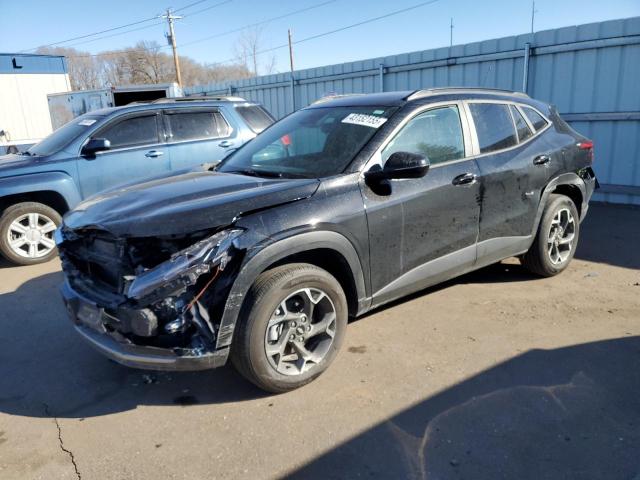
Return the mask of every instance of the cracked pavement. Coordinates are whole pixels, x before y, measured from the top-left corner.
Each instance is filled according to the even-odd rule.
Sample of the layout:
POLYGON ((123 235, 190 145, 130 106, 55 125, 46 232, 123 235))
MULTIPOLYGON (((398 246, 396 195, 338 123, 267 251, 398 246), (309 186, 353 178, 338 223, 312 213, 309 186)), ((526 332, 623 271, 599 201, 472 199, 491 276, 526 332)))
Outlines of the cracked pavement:
POLYGON ((371 477, 431 479, 562 478, 636 478, 640 469, 637 452, 640 448, 640 259, 640 209, 594 205, 584 225, 577 257, 567 271, 553 279, 538 279, 526 273, 514 259, 456 279, 375 312, 350 324, 343 347, 334 365, 318 381, 287 395, 271 396, 261 393, 228 368, 199 373, 153 373, 124 368, 103 358, 78 338, 68 321, 57 290, 61 277, 57 261, 35 267, 0 267, 0 477, 4 479, 121 479, 196 478, 245 479, 289 477, 311 479, 371 477))

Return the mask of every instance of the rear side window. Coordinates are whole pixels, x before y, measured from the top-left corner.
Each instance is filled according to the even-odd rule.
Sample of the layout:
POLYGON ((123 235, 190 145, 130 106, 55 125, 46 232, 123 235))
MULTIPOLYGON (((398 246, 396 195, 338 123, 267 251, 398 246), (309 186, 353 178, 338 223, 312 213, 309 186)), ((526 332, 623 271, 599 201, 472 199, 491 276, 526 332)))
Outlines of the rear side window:
POLYGON ((252 105, 248 106, 237 106, 236 110, 251 129, 253 131, 257 133, 261 132, 273 123, 274 123, 274 119, 261 107, 257 105, 252 105))
POLYGON ((111 148, 120 148, 154 144, 159 143, 158 136, 158 126, 157 115, 151 115, 128 118, 118 122, 113 125, 108 127, 100 133, 94 136, 108 139, 111 143, 111 148))
POLYGON ((228 125, 222 116, 216 111, 203 111, 195 112, 191 111, 189 112, 173 112, 167 114, 171 131, 171 141, 182 141, 200 139, 218 138, 228 136, 229 130, 228 125))
POLYGON ((517 134, 520 142, 522 142, 531 137, 533 133, 526 122, 519 110, 512 105, 511 109, 516 127, 517 134))
POLYGON ((464 145, 462 129, 458 109, 455 105, 445 107, 432 109, 418 115, 407 123, 386 147, 382 153, 383 164, 394 152, 407 152, 425 155, 432 165, 448 161, 464 158, 464 145))
POLYGON ((479 145, 481 153, 487 153, 500 150, 511 147, 517 144, 517 139, 511 115, 509 112, 509 106, 502 104, 478 103, 473 103, 469 105, 474 122, 478 138, 479 145))
POLYGON ((531 108, 527 107, 522 107, 526 115, 530 121, 533 125, 536 131, 543 129, 548 123, 540 114, 531 108))

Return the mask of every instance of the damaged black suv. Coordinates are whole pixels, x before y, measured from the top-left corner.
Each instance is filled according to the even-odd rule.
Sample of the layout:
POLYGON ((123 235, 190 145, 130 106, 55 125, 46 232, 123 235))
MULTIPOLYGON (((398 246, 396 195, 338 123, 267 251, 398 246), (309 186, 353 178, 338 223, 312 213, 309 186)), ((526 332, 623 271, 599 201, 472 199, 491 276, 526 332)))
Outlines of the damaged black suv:
POLYGON ((566 268, 574 254, 582 221, 597 183, 592 169, 593 143, 569 128, 554 108, 520 93, 477 89, 435 89, 342 97, 309 106, 281 120, 218 165, 112 190, 89 199, 67 215, 56 236, 65 275, 63 296, 77 331, 92 345, 112 359, 128 366, 162 370, 196 370, 223 366, 229 357, 242 374, 264 390, 281 393, 308 383, 322 373, 335 358, 345 334, 348 319, 405 295, 511 256, 519 256, 526 267, 540 276, 553 276, 566 268))

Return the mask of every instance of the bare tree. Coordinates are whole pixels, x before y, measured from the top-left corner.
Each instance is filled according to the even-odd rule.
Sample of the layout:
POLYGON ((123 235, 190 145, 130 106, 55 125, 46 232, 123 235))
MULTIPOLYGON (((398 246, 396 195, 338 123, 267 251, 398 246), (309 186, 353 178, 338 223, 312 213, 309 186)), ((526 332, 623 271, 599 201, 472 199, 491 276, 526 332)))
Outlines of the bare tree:
MULTIPOLYGON (((73 90, 93 89, 119 85, 131 84, 167 83, 176 81, 173 59, 170 54, 164 52, 158 43, 142 41, 127 49, 103 52, 94 55, 71 48, 39 48, 38 53, 66 56, 71 84, 73 90)), ((183 85, 188 86, 248 77, 252 74, 244 64, 218 65, 203 65, 184 55, 181 59, 181 71, 183 79, 183 85)))
POLYGON ((264 30, 264 26, 254 26, 254 27, 246 29, 241 33, 234 48, 236 58, 238 63, 246 66, 255 76, 259 76, 259 68, 266 74, 273 73, 275 70, 276 57, 272 55, 263 62, 259 62, 259 57, 263 48, 262 43, 262 35, 264 30))
POLYGON ((67 65, 72 89, 77 90, 92 89, 96 89, 101 87, 103 83, 101 76, 102 65, 99 59, 90 55, 86 52, 82 52, 72 48, 57 47, 53 48, 49 47, 39 47, 36 52, 39 54, 54 55, 61 55, 67 57, 67 65))

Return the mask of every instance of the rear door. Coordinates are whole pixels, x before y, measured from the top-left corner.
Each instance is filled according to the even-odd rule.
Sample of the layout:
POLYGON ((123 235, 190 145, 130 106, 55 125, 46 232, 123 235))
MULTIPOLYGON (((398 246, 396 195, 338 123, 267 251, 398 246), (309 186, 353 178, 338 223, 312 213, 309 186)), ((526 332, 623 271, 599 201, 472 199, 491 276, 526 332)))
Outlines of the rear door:
POLYGON ((480 171, 480 181, 482 185, 482 199, 480 227, 478 241, 478 260, 486 263, 519 253, 528 248, 542 190, 548 181, 555 152, 553 146, 542 137, 542 125, 537 133, 518 105, 509 102, 469 101, 466 105, 470 124, 474 126, 473 132, 474 150, 480 171))
POLYGON ((96 153, 95 157, 87 158, 81 157, 78 161, 78 170, 83 198, 120 184, 127 183, 171 171, 169 161, 163 138, 161 118, 157 111, 146 111, 120 116, 115 118, 93 134, 91 138, 107 138, 111 143, 110 150, 96 153))
POLYGON ((168 109, 164 111, 165 124, 167 131, 167 145, 169 150, 171 169, 176 170, 190 168, 205 163, 217 163, 221 160, 231 151, 240 146, 237 129, 231 124, 219 108, 211 107, 195 107, 191 108, 168 109))
POLYGON ((475 261, 475 251, 480 209, 478 201, 480 191, 477 179, 479 172, 475 160, 469 157, 471 148, 465 117, 462 113, 462 104, 457 101, 427 107, 413 114, 373 157, 367 169, 376 163, 383 165, 392 153, 402 151, 421 154, 429 158, 432 166, 425 177, 414 179, 391 180, 389 192, 378 192, 362 181, 361 185, 369 228, 371 280, 374 304, 379 304, 443 280, 468 269, 475 261))

